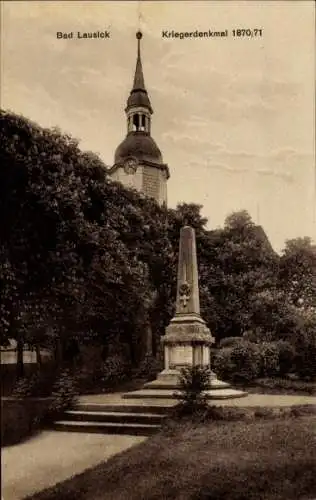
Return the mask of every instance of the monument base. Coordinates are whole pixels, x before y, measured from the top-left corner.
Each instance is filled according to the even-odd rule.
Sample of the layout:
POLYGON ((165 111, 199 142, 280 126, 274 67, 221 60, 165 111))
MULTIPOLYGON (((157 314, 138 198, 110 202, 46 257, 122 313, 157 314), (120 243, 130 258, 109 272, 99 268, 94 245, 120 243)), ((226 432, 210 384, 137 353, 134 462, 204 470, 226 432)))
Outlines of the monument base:
MULTIPOLYGON (((173 369, 164 370, 158 375, 156 380, 146 383, 142 389, 135 391, 123 394, 123 399, 157 399, 155 398, 176 400, 181 398, 179 379, 180 379, 180 371, 173 369)), ((229 384, 220 380, 216 377, 215 373, 211 372, 208 386, 204 394, 208 400, 215 400, 237 398, 248 396, 246 392, 232 388, 229 384)))
MULTIPOLYGON (((179 383, 180 373, 177 369, 170 370, 164 370, 160 373, 158 375, 156 380, 147 383, 144 387, 149 388, 155 388, 159 389, 160 388, 178 390, 179 388, 179 383)), ((215 373, 211 372, 211 375, 209 381, 208 388, 213 390, 216 389, 221 389, 226 388, 231 386, 229 384, 218 379, 215 373)))
MULTIPOLYGON (((157 375, 156 380, 146 383, 142 389, 124 394, 123 398, 155 399, 156 398, 172 400, 181 399, 180 377, 182 368, 193 366, 210 367, 211 363, 210 356, 210 346, 214 340, 204 321, 198 313, 191 314, 179 314, 174 317, 166 329, 166 335, 161 339, 164 347, 164 359, 165 369, 157 375)), ((208 400, 237 398, 247 396, 246 392, 232 388, 229 384, 218 379, 215 373, 211 371, 207 388, 204 394, 208 400)))

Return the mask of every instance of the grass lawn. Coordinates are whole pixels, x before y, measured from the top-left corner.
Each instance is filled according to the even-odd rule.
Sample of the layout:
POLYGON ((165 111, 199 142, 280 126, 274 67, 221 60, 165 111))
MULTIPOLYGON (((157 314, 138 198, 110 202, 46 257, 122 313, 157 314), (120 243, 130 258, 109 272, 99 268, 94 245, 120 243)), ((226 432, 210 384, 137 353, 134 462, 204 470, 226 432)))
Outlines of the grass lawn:
POLYGON ((85 472, 54 487, 30 497, 34 500, 160 500, 168 499, 185 500, 311 500, 316 498, 316 419, 312 416, 306 417, 256 421, 248 422, 213 422, 206 424, 176 424, 128 451, 114 457, 107 462, 85 472))
POLYGON ((316 382, 299 380, 295 379, 283 378, 274 377, 276 378, 270 378, 258 379, 247 384, 231 384, 236 387, 240 386, 245 389, 249 393, 253 393, 260 394, 258 393, 268 394, 305 395, 309 395, 313 396, 316 395, 316 382))

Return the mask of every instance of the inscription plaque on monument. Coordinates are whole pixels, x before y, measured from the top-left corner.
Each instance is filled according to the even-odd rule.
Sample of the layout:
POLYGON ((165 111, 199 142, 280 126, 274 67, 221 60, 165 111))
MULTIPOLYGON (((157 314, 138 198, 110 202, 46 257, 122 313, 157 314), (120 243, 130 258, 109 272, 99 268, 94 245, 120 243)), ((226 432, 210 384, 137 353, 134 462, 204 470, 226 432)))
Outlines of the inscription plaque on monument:
POLYGON ((171 347, 170 352, 170 368, 177 366, 188 365, 192 365, 193 355, 193 351, 191 346, 180 345, 171 347))

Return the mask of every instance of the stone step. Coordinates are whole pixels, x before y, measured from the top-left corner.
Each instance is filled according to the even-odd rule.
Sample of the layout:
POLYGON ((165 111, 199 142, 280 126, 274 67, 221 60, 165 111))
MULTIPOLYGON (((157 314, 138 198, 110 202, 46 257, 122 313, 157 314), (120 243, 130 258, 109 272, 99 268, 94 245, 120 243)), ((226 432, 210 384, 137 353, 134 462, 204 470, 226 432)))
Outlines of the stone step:
MULTIPOLYGON (((136 391, 124 394, 122 397, 126 399, 132 398, 133 399, 147 399, 145 398, 152 399, 156 398, 159 399, 180 398, 180 395, 177 395, 174 390, 162 388, 157 389, 153 388, 143 388, 143 389, 136 391)), ((244 397, 248 395, 248 393, 230 388, 221 389, 209 390, 204 393, 208 400, 221 400, 239 398, 244 397)))
MULTIPOLYGON (((168 377, 162 378, 157 377, 159 379, 144 384, 143 388, 154 389, 164 389, 172 391, 174 393, 179 393, 180 389, 179 386, 175 386, 173 382, 168 380, 168 377)), ((231 385, 218 379, 212 380, 207 389, 209 391, 217 391, 225 389, 232 389, 231 385)))
POLYGON ((102 422, 71 421, 69 420, 60 420, 53 423, 50 428, 57 431, 76 432, 88 433, 111 434, 120 434, 131 435, 148 436, 154 434, 160 430, 160 425, 148 424, 126 423, 102 422))
POLYGON ((71 421, 90 422, 121 423, 152 424, 157 425, 161 424, 166 417, 167 416, 163 414, 149 413, 141 413, 116 411, 112 412, 108 411, 89 411, 73 410, 71 411, 66 411, 63 416, 64 420, 71 421))
POLYGON ((158 402, 154 405, 148 404, 137 399, 132 402, 122 399, 120 402, 112 404, 106 403, 78 403, 75 409, 81 411, 111 412, 128 413, 152 413, 164 415, 168 414, 176 402, 177 401, 172 401, 168 404, 158 402))
POLYGON ((173 407, 176 401, 172 401, 167 405, 159 401, 158 404, 153 405, 144 403, 138 399, 132 403, 129 401, 124 399, 116 404, 98 403, 78 403, 75 408, 76 411, 91 412, 98 412, 105 413, 103 412, 118 413, 134 413, 164 415, 168 414, 173 407))

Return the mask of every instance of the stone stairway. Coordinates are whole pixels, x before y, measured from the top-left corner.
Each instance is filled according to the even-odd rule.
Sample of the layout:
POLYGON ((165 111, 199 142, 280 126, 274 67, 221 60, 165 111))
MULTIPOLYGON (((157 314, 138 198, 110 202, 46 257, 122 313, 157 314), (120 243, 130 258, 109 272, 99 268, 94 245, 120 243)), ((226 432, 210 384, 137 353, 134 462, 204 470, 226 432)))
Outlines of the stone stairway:
POLYGON ((170 406, 159 405, 155 406, 136 404, 109 404, 79 403, 75 409, 64 413, 62 420, 55 421, 49 428, 60 431, 109 434, 119 434, 149 436, 157 432, 170 411, 170 406))

